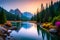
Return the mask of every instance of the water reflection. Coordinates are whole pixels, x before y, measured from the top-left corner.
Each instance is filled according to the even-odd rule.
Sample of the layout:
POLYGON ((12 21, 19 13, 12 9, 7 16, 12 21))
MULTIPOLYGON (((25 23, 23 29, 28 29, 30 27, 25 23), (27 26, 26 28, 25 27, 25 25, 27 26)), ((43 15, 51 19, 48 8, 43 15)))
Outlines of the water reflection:
POLYGON ((35 27, 37 27, 36 24, 27 22, 24 22, 20 25, 18 26, 21 27, 18 32, 14 31, 16 30, 12 31, 11 36, 12 36, 16 39, 14 40, 38 40, 37 28, 35 27))
POLYGON ((22 22, 21 27, 25 28, 26 29, 27 29, 33 26, 32 23, 26 22, 22 22))
POLYGON ((56 37, 54 37, 48 32, 44 29, 39 26, 41 25, 37 25, 37 29, 39 37, 40 38, 42 38, 42 40, 57 40, 56 37))
MULTIPOLYGON (((19 23, 15 23, 16 28, 17 26, 18 31, 13 30, 11 34, 10 35, 14 37, 14 40, 54 40, 52 39, 56 40, 52 37, 51 36, 51 35, 43 29, 40 27, 41 26, 33 23, 25 22, 20 23, 19 21, 19 23)), ((14 23, 13 22, 13 24, 14 24, 14 23)))

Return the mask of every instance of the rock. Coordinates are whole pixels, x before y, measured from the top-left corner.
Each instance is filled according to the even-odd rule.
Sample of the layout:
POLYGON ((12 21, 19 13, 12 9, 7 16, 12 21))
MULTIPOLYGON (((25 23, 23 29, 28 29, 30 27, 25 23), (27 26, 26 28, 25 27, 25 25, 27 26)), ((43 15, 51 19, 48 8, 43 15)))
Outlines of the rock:
POLYGON ((1 37, 0 35, 0 40, 5 40, 1 37))
POLYGON ((0 32, 3 34, 7 33, 7 29, 3 28, 5 27, 0 27, 0 32))
POLYGON ((18 28, 14 26, 13 26, 9 28, 11 29, 9 30, 16 30, 18 28))
POLYGON ((58 32, 54 29, 50 29, 49 32, 52 34, 56 34, 58 32))
POLYGON ((0 31, 1 30, 7 31, 8 30, 3 27, 0 27, 0 31))
POLYGON ((8 33, 11 33, 12 31, 13 30, 8 30, 8 33))
POLYGON ((56 30, 55 29, 51 29, 48 31, 52 32, 56 32, 56 30))
POLYGON ((8 27, 10 26, 5 25, 4 28, 8 30, 15 30, 18 29, 14 26, 8 27))

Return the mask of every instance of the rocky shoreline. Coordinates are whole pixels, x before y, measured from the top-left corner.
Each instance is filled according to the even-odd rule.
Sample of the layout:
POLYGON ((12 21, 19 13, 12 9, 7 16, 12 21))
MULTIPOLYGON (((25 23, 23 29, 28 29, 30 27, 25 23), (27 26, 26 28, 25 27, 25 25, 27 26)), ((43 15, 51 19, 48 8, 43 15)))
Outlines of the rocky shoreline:
POLYGON ((2 26, 0 26, 0 38, 1 40, 5 40, 7 36, 10 36, 10 34, 12 31, 13 30, 17 30, 17 28, 16 27, 11 25, 12 24, 6 24, 2 26))

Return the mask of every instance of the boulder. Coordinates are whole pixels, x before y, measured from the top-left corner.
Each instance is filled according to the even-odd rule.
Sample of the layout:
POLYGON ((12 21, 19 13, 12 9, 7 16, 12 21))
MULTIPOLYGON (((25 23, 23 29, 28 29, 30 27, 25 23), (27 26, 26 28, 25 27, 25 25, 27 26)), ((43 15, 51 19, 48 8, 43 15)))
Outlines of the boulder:
POLYGON ((17 30, 17 27, 13 26, 9 28, 11 29, 9 30, 17 30))
POLYGON ((51 29, 48 31, 52 34, 56 34, 57 33, 56 29, 51 29))

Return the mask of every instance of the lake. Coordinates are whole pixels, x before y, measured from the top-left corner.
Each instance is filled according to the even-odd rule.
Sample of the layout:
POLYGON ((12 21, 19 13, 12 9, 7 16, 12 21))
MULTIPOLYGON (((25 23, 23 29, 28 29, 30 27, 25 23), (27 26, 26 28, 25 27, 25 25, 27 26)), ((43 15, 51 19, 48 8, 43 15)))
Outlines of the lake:
POLYGON ((13 30, 10 34, 10 37, 11 35, 14 39, 15 40, 53 40, 54 39, 55 40, 49 33, 44 30, 39 26, 36 25, 38 24, 27 22, 12 22, 12 25, 17 27, 17 30, 13 30))

